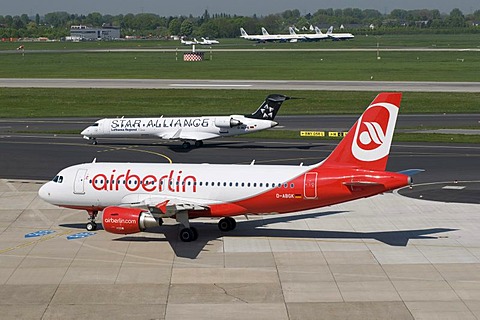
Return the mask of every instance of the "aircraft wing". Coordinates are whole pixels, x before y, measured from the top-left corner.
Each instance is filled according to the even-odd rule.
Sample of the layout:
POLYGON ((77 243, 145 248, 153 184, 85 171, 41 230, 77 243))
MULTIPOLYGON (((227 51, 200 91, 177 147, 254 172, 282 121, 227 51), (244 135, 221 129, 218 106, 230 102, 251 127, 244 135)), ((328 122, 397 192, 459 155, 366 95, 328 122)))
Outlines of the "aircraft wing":
POLYGON ((194 140, 192 141, 201 140, 205 140, 219 137, 219 135, 211 132, 186 132, 181 129, 176 130, 178 131, 174 131, 166 132, 156 135, 160 138, 166 140, 194 140))
POLYGON ((156 214, 160 217, 171 217, 181 212, 190 211, 198 211, 198 216, 225 216, 232 212, 237 212, 240 210, 244 210, 246 209, 237 205, 238 204, 215 201, 208 199, 194 199, 171 196, 153 196, 149 194, 135 194, 126 195, 122 200, 120 206, 128 207, 143 208, 149 210, 152 214, 156 214))
POLYGON ((121 205, 130 207, 145 208, 152 212, 162 213, 165 216, 172 216, 181 211, 203 211, 209 209, 209 205, 201 201, 191 201, 190 199, 186 199, 168 196, 152 196, 148 194, 131 194, 123 197, 121 205))

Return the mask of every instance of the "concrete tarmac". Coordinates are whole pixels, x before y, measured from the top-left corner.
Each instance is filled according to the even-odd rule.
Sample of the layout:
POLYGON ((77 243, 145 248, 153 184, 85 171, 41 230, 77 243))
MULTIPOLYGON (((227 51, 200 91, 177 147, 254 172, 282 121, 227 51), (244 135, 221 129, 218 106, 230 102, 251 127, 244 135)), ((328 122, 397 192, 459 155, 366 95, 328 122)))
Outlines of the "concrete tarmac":
POLYGON ((92 233, 85 232, 87 214, 82 211, 58 208, 39 200, 37 192, 42 182, 31 179, 49 179, 61 169, 74 163, 96 161, 250 163, 254 158, 257 164, 311 164, 322 160, 338 142, 254 140, 242 138, 208 141, 203 148, 186 151, 174 142, 164 143, 150 139, 117 140, 108 138, 95 147, 79 137, 29 134, 0 135, 0 237, 0 314, 2 319, 179 319, 346 319, 476 319, 480 317, 480 217, 478 160, 480 153, 479 145, 433 144, 393 144, 388 169, 394 171, 410 168, 428 169, 414 178, 420 186, 352 202, 293 214, 238 217, 237 229, 226 234, 218 230, 215 219, 192 219, 201 236, 195 243, 184 243, 178 240, 179 225, 168 218, 164 226, 127 236, 109 234, 100 228, 92 233), (439 195, 435 201, 428 201, 428 194, 439 195), (465 203, 465 196, 478 202, 465 203))
POLYGON ((0 313, 2 319, 226 319, 434 319, 479 319, 480 312, 480 205, 436 202, 413 199, 393 193, 296 214, 239 218, 236 231, 221 233, 212 219, 197 219, 192 222, 200 232, 198 242, 183 243, 177 239, 178 226, 171 221, 153 231, 126 236, 109 234, 101 230, 89 234, 84 232, 84 224, 78 222, 86 218, 85 212, 58 208, 41 201, 37 195, 39 182, 0 179, 0 313))

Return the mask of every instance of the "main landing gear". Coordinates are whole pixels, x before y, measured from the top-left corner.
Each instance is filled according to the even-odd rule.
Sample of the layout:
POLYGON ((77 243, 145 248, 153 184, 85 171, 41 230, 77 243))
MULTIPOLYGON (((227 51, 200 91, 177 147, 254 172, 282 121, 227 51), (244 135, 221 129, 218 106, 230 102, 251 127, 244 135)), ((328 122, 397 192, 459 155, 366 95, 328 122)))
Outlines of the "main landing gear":
POLYGON ((94 210, 96 211, 87 211, 89 215, 89 219, 88 217, 89 222, 86 225, 86 230, 89 231, 94 231, 97 229, 97 225, 95 221, 96 218, 98 214, 98 211, 94 210))
MULTIPOLYGON (((191 227, 189 223, 188 216, 188 211, 183 211, 176 214, 176 221, 180 223, 185 227, 180 231, 179 236, 180 240, 184 242, 189 242, 197 240, 199 235, 197 230, 195 227, 191 227)), ((221 231, 226 232, 230 231, 235 229, 236 225, 236 220, 230 217, 226 217, 221 219, 218 223, 218 227, 221 231)))
MULTIPOLYGON (((191 148, 191 143, 188 141, 184 141, 182 145, 182 148, 186 150, 191 148)), ((199 140, 197 140, 194 142, 194 146, 197 148, 199 148, 203 146, 203 141, 199 140)))

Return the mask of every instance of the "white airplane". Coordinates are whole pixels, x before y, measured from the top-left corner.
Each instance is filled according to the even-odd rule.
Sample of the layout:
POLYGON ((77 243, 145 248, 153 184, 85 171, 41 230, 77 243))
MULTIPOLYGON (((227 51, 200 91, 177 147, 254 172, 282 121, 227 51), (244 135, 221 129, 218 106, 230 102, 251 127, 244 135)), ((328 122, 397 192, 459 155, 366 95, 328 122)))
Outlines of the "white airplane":
POLYGON ((262 31, 262 35, 266 37, 270 40, 266 40, 269 41, 290 42, 296 42, 299 40, 304 40, 303 36, 301 35, 297 35, 294 31, 293 35, 291 32, 288 34, 269 34, 266 28, 262 27, 261 29, 262 31))
POLYGON ((194 40, 198 42, 197 43, 197 44, 204 45, 208 45, 219 44, 219 41, 217 40, 213 40, 207 39, 203 37, 202 36, 202 41, 197 41, 196 39, 194 40))
POLYGON ((315 27, 316 33, 314 34, 297 34, 293 28, 294 27, 289 27, 289 31, 291 35, 295 35, 302 38, 301 39, 301 40, 308 41, 316 41, 329 39, 329 36, 325 34, 323 34, 319 28, 315 27))
POLYGON ((233 230, 236 225, 233 215, 286 213, 317 208, 371 196, 411 184, 411 175, 420 171, 415 169, 398 172, 385 171, 402 93, 381 93, 374 100, 334 150, 325 160, 309 166, 265 165, 249 165, 193 164, 125 163, 100 163, 96 162, 74 165, 61 170, 55 177, 40 188, 38 196, 47 202, 62 207, 87 210, 90 216, 86 230, 96 230, 95 219, 99 211, 103 211, 103 228, 108 232, 119 234, 130 234, 139 232, 162 224, 164 218, 173 218, 184 226, 179 235, 181 240, 187 242, 197 239, 199 231, 188 222, 192 218, 202 217, 221 218, 217 226, 224 232, 233 230))
POLYGON ((262 35, 248 35, 244 28, 240 28, 241 35, 240 37, 246 40, 261 42, 273 41, 269 39, 271 38, 270 37, 262 35))
POLYGON ((241 38, 248 40, 260 42, 276 42, 274 41, 283 42, 297 42, 297 41, 302 39, 303 38, 296 35, 284 34, 278 34, 270 35, 267 30, 263 27, 262 28, 262 35, 248 35, 244 29, 240 27, 241 34, 241 38))
POLYGON ((184 37, 181 37, 180 39, 182 44, 187 45, 194 45, 198 43, 197 40, 194 39, 193 41, 191 40, 184 40, 184 37))
POLYGON ((143 118, 107 118, 98 120, 92 125, 83 130, 81 133, 85 139, 92 140, 93 144, 97 144, 97 138, 125 138, 147 136, 154 137, 166 140, 178 140, 183 141, 182 147, 186 149, 190 148, 192 143, 197 147, 201 147, 204 140, 250 133, 275 127, 278 123, 273 121, 283 102, 291 98, 278 94, 270 94, 253 114, 249 115, 211 116, 187 117, 167 117, 143 118))
POLYGON ((353 39, 354 37, 355 36, 350 33, 333 33, 333 26, 330 26, 326 33, 326 35, 334 41, 343 40, 353 39))

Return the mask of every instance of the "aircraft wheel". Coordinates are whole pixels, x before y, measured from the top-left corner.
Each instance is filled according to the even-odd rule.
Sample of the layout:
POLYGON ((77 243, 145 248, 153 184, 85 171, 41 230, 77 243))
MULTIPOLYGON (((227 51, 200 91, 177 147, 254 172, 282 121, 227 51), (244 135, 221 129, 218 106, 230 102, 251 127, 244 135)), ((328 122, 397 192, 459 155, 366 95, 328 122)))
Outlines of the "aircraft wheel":
POLYGON ((158 226, 162 226, 164 222, 162 218, 159 218, 158 224, 160 225, 158 226))
POLYGON ((95 231, 97 228, 97 224, 94 222, 88 222, 86 225, 86 230, 89 231, 95 231))
POLYGON ((236 227, 236 220, 233 218, 229 217, 225 218, 229 221, 230 225, 230 230, 234 230, 236 227))
POLYGON ((92 144, 95 145, 97 145, 98 142, 95 140, 93 140, 92 144))
POLYGON ((182 148, 184 149, 188 149, 192 146, 191 145, 189 142, 185 141, 184 143, 183 141, 182 148))
POLYGON ((193 241, 195 236, 193 230, 192 232, 191 228, 185 228, 181 230, 179 235, 181 240, 181 241, 185 242, 189 242, 193 241))
POLYGON ((193 235, 193 240, 191 241, 193 241, 197 240, 199 235, 197 229, 194 227, 190 227, 190 229, 193 233, 194 237, 193 235))
POLYGON ((233 218, 229 217, 225 217, 227 218, 222 218, 218 223, 218 227, 221 231, 226 232, 235 229, 236 225, 236 221, 233 218))
POLYGON ((203 142, 202 140, 199 140, 195 141, 195 147, 198 148, 202 147, 203 146, 203 142))

